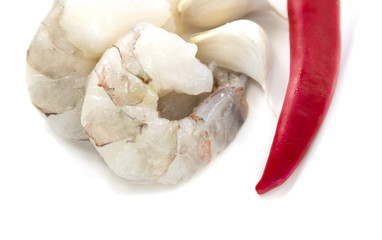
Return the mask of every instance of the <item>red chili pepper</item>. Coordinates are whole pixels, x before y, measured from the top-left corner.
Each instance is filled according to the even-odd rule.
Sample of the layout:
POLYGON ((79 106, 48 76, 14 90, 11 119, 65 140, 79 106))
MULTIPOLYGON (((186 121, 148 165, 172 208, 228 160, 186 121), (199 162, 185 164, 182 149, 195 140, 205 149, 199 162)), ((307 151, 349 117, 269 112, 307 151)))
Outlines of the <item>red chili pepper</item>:
POLYGON ((280 185, 287 180, 299 164, 307 151, 322 122, 330 104, 336 84, 339 67, 341 46, 340 27, 340 0, 288 0, 288 7, 291 61, 290 68, 290 77, 285 98, 270 152, 263 175, 256 187, 257 193, 262 194, 280 185))

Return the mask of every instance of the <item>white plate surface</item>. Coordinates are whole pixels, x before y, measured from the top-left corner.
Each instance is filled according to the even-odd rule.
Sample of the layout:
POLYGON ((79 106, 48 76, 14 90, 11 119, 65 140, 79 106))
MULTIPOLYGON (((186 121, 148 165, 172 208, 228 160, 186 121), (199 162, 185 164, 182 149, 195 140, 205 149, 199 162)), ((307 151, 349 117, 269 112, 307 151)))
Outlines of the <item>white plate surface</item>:
MULTIPOLYGON (((251 84, 247 93, 250 106, 248 119, 234 142, 207 167, 189 182, 175 187, 158 185, 145 186, 132 184, 115 176, 88 143, 76 143, 63 140, 56 136, 30 103, 24 78, 26 50, 39 24, 51 6, 51 0, 27 1, 5 1, 0 6, 1 42, 0 46, 1 86, 0 102, 2 111, 0 121, 1 145, 0 168, 0 239, 192 239, 365 239, 382 239, 382 106, 382 65, 381 2, 373 0, 342 0, 342 26, 343 46, 341 67, 337 89, 329 112, 311 148, 299 168, 285 184, 263 196, 256 195, 255 186, 262 173, 277 121, 269 110, 264 99, 264 95, 257 85, 251 84)), ((270 14, 253 17, 265 28, 271 39, 274 62, 272 70, 272 94, 276 107, 280 106, 288 79, 289 65, 288 24, 270 14)), ((279 0, 276 5, 285 6, 285 0, 279 0)))

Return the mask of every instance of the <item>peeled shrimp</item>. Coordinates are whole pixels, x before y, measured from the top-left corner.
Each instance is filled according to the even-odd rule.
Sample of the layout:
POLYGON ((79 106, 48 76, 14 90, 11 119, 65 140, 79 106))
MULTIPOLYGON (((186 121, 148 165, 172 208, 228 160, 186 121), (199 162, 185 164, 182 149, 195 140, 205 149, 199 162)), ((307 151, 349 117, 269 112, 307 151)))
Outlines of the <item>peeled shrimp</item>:
POLYGON ((40 27, 30 46, 27 56, 27 83, 32 103, 45 115, 55 131, 63 137, 73 139, 88 139, 80 122, 81 110, 85 92, 85 87, 88 76, 106 49, 112 45, 119 37, 123 35, 134 25, 142 21, 148 22, 160 27, 168 22, 171 16, 170 3, 165 0, 68 0, 56 0, 52 8, 40 27))
POLYGON ((194 57, 197 51, 196 45, 184 42, 180 37, 147 23, 141 23, 132 28, 127 35, 120 39, 106 52, 90 75, 81 118, 82 123, 91 141, 112 170, 119 176, 135 182, 146 183, 159 182, 172 184, 189 179, 196 171, 204 166, 233 140, 246 118, 248 108, 245 95, 246 76, 231 73, 218 68, 213 71, 194 57))

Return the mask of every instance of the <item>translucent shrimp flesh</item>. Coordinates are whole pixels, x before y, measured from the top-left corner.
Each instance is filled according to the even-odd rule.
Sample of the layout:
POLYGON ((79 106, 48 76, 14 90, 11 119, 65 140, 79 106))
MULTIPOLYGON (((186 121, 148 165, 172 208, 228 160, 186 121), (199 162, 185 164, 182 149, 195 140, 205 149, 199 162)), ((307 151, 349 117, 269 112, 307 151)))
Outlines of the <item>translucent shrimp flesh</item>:
POLYGON ((157 182, 171 184, 186 181, 198 170, 207 164, 233 140, 246 118, 248 108, 245 95, 247 76, 231 73, 219 68, 208 67, 195 58, 197 47, 193 44, 184 42, 180 37, 146 23, 141 23, 132 28, 129 33, 115 43, 111 48, 107 50, 90 75, 81 116, 82 124, 91 141, 112 170, 121 177, 138 183, 150 183, 157 182))
POLYGON ((157 26, 168 25, 175 26, 174 20, 170 21, 171 15, 171 9, 170 2, 163 0, 65 0, 56 0, 52 8, 42 23, 29 48, 27 56, 27 83, 32 103, 45 115, 55 131, 63 137, 71 139, 88 139, 80 122, 81 110, 85 92, 85 87, 88 76, 106 49, 110 47, 119 37, 123 35, 134 25, 142 21, 148 22, 157 26))

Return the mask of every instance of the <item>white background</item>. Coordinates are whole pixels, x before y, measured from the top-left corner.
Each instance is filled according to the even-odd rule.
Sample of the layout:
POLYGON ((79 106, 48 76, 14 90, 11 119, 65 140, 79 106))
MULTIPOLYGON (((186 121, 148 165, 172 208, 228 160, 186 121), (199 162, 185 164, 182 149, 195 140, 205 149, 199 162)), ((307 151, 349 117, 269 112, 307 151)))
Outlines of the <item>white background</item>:
MULTIPOLYGON (((342 0, 343 55, 337 90, 327 117, 309 152, 298 169, 285 184, 263 196, 256 195, 255 186, 261 176, 277 122, 264 101, 264 93, 253 83, 248 90, 249 116, 234 142, 207 167, 186 184, 175 186, 151 185, 134 185, 115 176, 89 144, 66 141, 56 136, 30 103, 25 82, 25 56, 30 41, 51 5, 51 0, 23 1, 3 1, 0 10, 1 37, 0 52, 1 99, 0 138, 0 239, 202 239, 377 239, 382 240, 382 78, 381 73, 382 65, 381 2, 376 0, 342 0)), ((273 86, 277 81, 280 87, 273 90, 273 94, 282 98, 289 71, 287 23, 280 20, 275 20, 274 16, 255 17, 263 24, 271 38, 274 60, 272 71, 273 86)))

